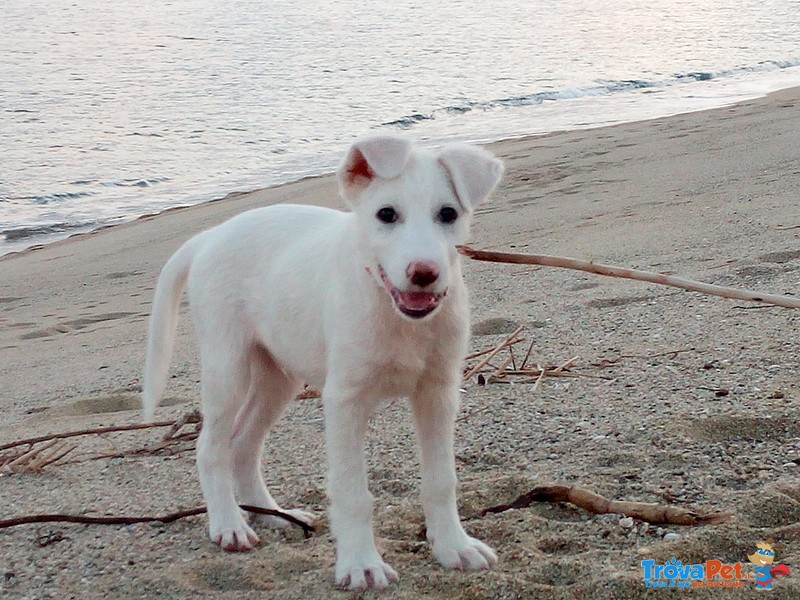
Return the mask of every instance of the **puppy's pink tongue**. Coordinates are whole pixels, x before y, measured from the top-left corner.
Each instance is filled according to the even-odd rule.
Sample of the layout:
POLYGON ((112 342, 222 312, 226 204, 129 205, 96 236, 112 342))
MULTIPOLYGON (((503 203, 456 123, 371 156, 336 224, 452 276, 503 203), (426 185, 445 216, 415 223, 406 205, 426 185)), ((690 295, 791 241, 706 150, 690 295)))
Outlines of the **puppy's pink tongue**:
POLYGON ((402 304, 407 308, 413 310, 424 310, 434 308, 437 303, 436 295, 424 292, 400 292, 399 296, 402 304))

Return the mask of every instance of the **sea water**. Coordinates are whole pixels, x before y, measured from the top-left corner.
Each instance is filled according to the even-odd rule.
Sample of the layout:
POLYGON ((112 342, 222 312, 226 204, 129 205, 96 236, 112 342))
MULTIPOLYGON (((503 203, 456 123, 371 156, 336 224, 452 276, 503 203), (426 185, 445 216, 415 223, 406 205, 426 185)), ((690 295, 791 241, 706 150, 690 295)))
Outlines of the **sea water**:
POLYGON ((401 133, 434 143, 450 140, 487 141, 566 129, 586 128, 720 106, 800 83, 800 2, 794 0, 450 0, 443 2, 412 0, 182 0, 151 2, 108 2, 104 0, 4 0, 0 4, 0 254, 169 207, 206 201, 233 192, 268 186, 332 170, 354 137, 377 133, 401 133))

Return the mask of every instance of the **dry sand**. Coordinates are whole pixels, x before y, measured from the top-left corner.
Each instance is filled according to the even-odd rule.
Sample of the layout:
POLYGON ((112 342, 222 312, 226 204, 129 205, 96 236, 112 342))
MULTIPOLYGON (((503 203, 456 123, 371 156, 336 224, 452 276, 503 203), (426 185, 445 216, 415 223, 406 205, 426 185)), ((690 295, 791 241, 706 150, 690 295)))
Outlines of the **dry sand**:
MULTIPOLYGON (((775 584, 774 598, 800 598, 800 460, 798 312, 757 307, 672 289, 567 271, 474 263, 465 266, 472 297, 475 350, 495 343, 517 324, 524 324, 536 363, 559 364, 576 355, 574 372, 601 378, 546 379, 537 391, 531 384, 469 386, 456 440, 461 509, 467 529, 495 547, 502 560, 492 572, 463 574, 442 571, 417 537, 422 520, 412 431, 404 401, 390 403, 373 422, 368 448, 379 544, 402 578, 382 598, 644 598, 641 559, 746 562, 756 543, 770 535, 784 544, 776 557, 794 572, 775 584), (569 505, 538 505, 480 519, 478 511, 546 482, 578 484, 615 498, 734 511, 733 522, 704 528, 620 526, 618 515, 592 516, 569 505), (611 365, 600 361, 626 355, 611 365)), ((475 247, 567 255, 637 268, 670 272, 714 283, 792 295, 800 281, 800 88, 727 108, 586 131, 567 132, 493 145, 506 162, 508 173, 492 203, 479 211, 471 241, 475 247)), ((284 201, 339 204, 332 177, 322 177, 143 219, 0 260, 0 444, 33 435, 139 421, 136 405, 152 289, 162 263, 188 236, 247 208, 284 201)), ((325 518, 315 537, 259 529, 263 544, 248 555, 225 555, 207 541, 202 516, 165 525, 91 526, 60 523, 0 530, 0 595, 4 598, 351 598, 331 587, 333 548, 325 518)), ((100 515, 159 514, 203 504, 191 452, 89 460, 100 453, 128 453, 159 441, 162 429, 74 439, 77 447, 66 463, 35 472, 0 476, 0 518, 46 512, 100 515)), ((268 443, 265 471, 281 504, 325 510, 321 403, 314 399, 295 403, 268 443)), ((189 319, 182 319, 166 404, 158 418, 175 418, 198 404, 198 367, 189 319)), ((742 590, 709 590, 707 597, 757 597, 752 581, 742 590)), ((687 592, 650 590, 658 598, 687 592)))

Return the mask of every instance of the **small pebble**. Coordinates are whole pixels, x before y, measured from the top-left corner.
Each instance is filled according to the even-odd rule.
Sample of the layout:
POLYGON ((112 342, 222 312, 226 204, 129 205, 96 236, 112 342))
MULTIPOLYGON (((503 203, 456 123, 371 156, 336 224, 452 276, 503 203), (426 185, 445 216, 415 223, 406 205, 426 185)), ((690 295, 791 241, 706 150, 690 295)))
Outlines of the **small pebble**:
POLYGON ((634 522, 633 518, 629 517, 624 517, 619 520, 619 526, 625 529, 630 529, 634 526, 634 522))
POLYGON ((783 468, 794 468, 798 466, 799 465, 795 462, 792 461, 788 462, 787 462, 782 465, 783 468))
POLYGON ((671 542, 680 539, 680 534, 672 532, 668 532, 670 533, 666 533, 663 537, 664 542, 671 542))

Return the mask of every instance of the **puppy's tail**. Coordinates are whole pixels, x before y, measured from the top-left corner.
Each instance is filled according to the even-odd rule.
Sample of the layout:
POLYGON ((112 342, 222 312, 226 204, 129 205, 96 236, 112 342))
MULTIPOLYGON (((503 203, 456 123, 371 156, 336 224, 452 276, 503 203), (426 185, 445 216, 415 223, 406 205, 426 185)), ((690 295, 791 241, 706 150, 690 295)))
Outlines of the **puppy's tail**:
POLYGON ((190 267, 194 256, 197 238, 192 238, 181 247, 168 261, 161 271, 155 290, 152 311, 150 320, 146 360, 144 369, 142 403, 145 422, 152 422, 155 410, 165 390, 170 359, 173 349, 181 296, 187 280, 190 267))

